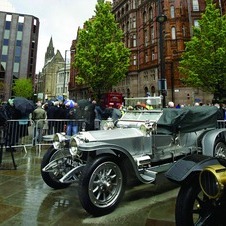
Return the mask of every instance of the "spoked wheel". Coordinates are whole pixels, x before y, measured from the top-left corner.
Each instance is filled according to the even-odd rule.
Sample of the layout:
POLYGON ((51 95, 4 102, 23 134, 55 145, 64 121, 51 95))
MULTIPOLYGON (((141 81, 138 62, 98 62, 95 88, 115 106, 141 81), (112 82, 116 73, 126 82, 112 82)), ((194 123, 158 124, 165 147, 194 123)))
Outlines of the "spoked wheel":
POLYGON ((215 157, 223 158, 226 159, 226 145, 223 139, 217 139, 215 143, 214 151, 215 157))
POLYGON ((69 183, 62 183, 58 180, 60 179, 69 171, 73 168, 72 167, 69 163, 68 165, 68 161, 71 157, 71 156, 68 150, 57 150, 53 148, 53 146, 49 148, 43 157, 41 164, 41 174, 43 179, 47 185, 55 189, 60 189, 68 187, 71 184, 69 183), (58 161, 54 163, 54 164, 49 171, 45 172, 43 170, 44 167, 52 161, 57 160, 55 159, 59 159, 58 161))
POLYGON ((213 225, 218 226, 222 225, 222 216, 224 216, 225 206, 225 200, 217 200, 210 199, 202 192, 199 184, 198 177, 189 184, 182 185, 177 198, 175 211, 176 223, 177 226, 190 226, 194 225, 201 226, 211 226, 213 225))
POLYGON ((107 156, 103 156, 98 158, 92 162, 88 163, 84 169, 82 176, 80 178, 79 187, 79 191, 78 189, 80 201, 85 210, 89 213, 95 216, 100 216, 112 212, 120 201, 124 194, 126 181, 124 173, 123 166, 119 164, 116 158, 107 156))

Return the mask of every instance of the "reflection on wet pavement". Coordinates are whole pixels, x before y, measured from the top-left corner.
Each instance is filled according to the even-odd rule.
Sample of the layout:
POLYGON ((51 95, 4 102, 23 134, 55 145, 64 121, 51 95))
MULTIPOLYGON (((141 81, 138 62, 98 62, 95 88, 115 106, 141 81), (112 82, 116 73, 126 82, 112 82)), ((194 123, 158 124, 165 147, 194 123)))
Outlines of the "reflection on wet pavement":
MULTIPOLYGON (((3 161, 1 165, 0 176, 0 225, 6 226, 10 225, 24 225, 28 226, 45 225, 116 225, 137 225, 135 226, 144 225, 165 225, 163 224, 152 223, 156 220, 150 216, 151 212, 160 211, 161 213, 161 205, 159 205, 159 209, 147 205, 147 200, 154 203, 158 199, 149 200, 151 195, 156 194, 155 189, 151 192, 149 187, 144 189, 141 187, 137 189, 143 189, 142 192, 136 191, 136 189, 127 192, 124 199, 117 209, 112 213, 106 216, 95 218, 86 213, 79 202, 77 192, 77 187, 76 183, 65 189, 59 190, 53 190, 44 183, 41 177, 40 168, 41 159, 44 152, 43 150, 40 157, 34 149, 27 149, 28 153, 26 155, 23 150, 18 150, 14 153, 17 166, 16 170, 13 169, 12 161, 10 153, 4 152, 3 155, 3 161), (140 203, 145 206, 144 210, 140 207, 140 203)), ((168 202, 168 207, 165 206, 168 212, 167 214, 172 216, 170 221, 174 222, 174 206, 175 198, 172 202, 168 202)), ((177 194, 177 190, 173 193, 177 194)), ((168 226, 169 224, 164 224, 168 226)))

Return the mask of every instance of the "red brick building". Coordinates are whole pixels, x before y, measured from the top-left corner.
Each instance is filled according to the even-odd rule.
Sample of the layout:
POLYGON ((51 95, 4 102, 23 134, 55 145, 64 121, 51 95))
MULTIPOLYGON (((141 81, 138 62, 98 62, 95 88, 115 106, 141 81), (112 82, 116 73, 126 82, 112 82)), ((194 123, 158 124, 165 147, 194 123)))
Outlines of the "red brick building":
MULTIPOLYGON (((205 10, 205 0, 113 0, 112 7, 112 11, 115 15, 116 20, 124 33, 124 42, 127 47, 131 49, 131 63, 125 80, 113 88, 113 91, 120 92, 126 97, 138 97, 145 96, 148 92, 153 96, 162 94, 159 84, 159 80, 166 79, 166 84, 167 93, 165 97, 165 102, 172 101, 182 104, 192 104, 196 101, 200 101, 206 103, 212 101, 212 95, 208 95, 199 90, 184 86, 181 81, 180 75, 178 71, 178 65, 181 55, 185 48, 185 43, 191 39, 192 35, 192 27, 198 25, 198 21, 205 10), (161 24, 157 21, 162 14, 166 20, 161 24), (160 30, 160 25, 162 30, 160 30)), ((83 88, 79 92, 72 80, 68 90, 74 90, 73 96, 83 96, 87 94, 83 88)), ((226 2, 221 0, 215 0, 220 9, 223 14, 226 9, 226 2)))

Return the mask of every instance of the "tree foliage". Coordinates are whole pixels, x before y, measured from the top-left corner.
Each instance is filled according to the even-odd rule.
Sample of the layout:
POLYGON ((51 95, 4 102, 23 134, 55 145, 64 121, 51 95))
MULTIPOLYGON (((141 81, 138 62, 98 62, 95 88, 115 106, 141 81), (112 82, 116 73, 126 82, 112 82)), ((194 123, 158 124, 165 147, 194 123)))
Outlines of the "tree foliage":
POLYGON ((123 34, 121 30, 115 20, 114 16, 111 12, 111 7, 110 3, 103 0, 99 0, 97 6, 96 4, 95 16, 84 24, 84 29, 81 29, 78 33, 76 48, 75 60, 74 65, 78 70, 78 74, 76 77, 76 82, 80 84, 85 84, 89 86, 96 95, 102 92, 110 90, 112 86, 118 84, 125 76, 128 70, 130 53, 129 49, 125 47, 122 41, 123 34))
POLYGON ((28 98, 28 99, 33 97, 33 90, 32 83, 31 79, 20 78, 20 79, 15 80, 15 82, 12 89, 14 93, 14 96, 18 96, 28 98))
POLYGON ((182 59, 180 62, 179 69, 181 73, 185 76, 183 80, 187 85, 198 88, 216 95, 221 98, 220 93, 226 89, 226 34, 226 19, 225 15, 221 17, 220 10, 216 8, 216 5, 212 3, 212 0, 206 0, 207 5, 205 12, 202 16, 201 20, 199 20, 199 27, 194 27, 194 35, 189 42, 186 43, 186 47, 185 51, 182 55, 182 59))

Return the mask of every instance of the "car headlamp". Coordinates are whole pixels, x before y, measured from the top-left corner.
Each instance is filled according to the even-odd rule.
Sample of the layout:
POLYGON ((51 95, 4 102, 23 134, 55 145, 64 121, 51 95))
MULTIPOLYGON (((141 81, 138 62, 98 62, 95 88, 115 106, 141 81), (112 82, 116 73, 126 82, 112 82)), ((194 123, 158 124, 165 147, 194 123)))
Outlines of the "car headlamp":
POLYGON ((82 141, 76 137, 74 136, 75 137, 71 137, 70 141, 70 145, 68 146, 70 146, 69 150, 70 150, 71 155, 76 156, 74 155, 78 155, 78 146, 81 142, 82 144, 82 141))
POLYGON ((151 126, 155 124, 152 124, 148 122, 149 123, 142 124, 140 127, 141 132, 145 135, 150 135, 153 130, 154 132, 155 128, 155 127, 151 126))
POLYGON ((200 174, 199 176, 199 180, 200 186, 205 195, 212 199, 216 199, 219 198, 222 194, 226 184, 226 168, 223 166, 219 164, 220 165, 214 165, 208 166, 205 168, 203 170, 200 174))
POLYGON ((54 149, 59 149, 63 147, 64 146, 64 142, 66 139, 65 134, 57 133, 53 136, 53 143, 54 149))
POLYGON ((109 118, 104 122, 103 127, 103 129, 106 130, 110 130, 114 128, 114 123, 112 119, 110 118, 109 118))

